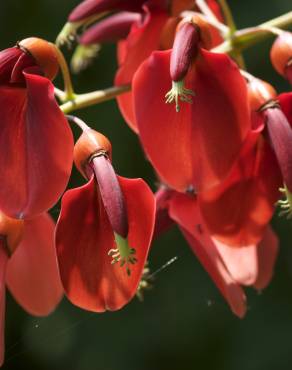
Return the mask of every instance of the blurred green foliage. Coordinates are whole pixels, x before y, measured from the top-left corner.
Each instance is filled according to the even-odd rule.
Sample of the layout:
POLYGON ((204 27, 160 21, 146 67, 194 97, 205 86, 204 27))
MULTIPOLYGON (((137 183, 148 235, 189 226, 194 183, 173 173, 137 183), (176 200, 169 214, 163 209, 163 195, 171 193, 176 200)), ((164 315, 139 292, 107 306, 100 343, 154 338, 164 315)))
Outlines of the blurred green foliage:
MULTIPOLYGON (((147 293, 143 305, 135 299, 129 305, 119 312, 100 314, 94 314, 79 310, 64 300, 55 312, 47 318, 31 318, 8 296, 6 320, 6 361, 3 369, 26 369, 119 370, 192 370, 196 369, 213 370, 290 370, 292 366, 292 270, 291 221, 275 218, 274 225, 281 239, 281 247, 274 278, 269 287, 260 295, 248 289, 249 312, 243 321, 234 317, 208 276, 191 252, 178 230, 174 229, 154 242, 151 254, 151 267, 153 271, 175 255, 179 259, 172 265, 157 275, 153 290, 147 293)), ((11 46, 17 41, 29 36, 38 36, 53 41, 64 23, 69 12, 79 1, 73 0, 0 0, 0 49, 11 46)), ((155 180, 151 167, 145 159, 137 138, 126 125, 118 111, 115 100, 78 112, 79 116, 109 137, 113 145, 114 164, 119 174, 130 177, 144 177, 152 186, 155 180)), ((251 26, 291 10, 291 0, 230 0, 230 4, 239 27, 251 26)), ((99 58, 93 66, 80 76, 73 78, 77 91, 82 92, 111 86, 116 67, 114 46, 103 47, 99 58)), ((268 60, 270 41, 256 46, 245 54, 250 72, 273 83, 279 92, 288 90, 288 86, 273 70, 268 60)), ((84 181, 75 173, 70 186, 80 184, 84 181)))

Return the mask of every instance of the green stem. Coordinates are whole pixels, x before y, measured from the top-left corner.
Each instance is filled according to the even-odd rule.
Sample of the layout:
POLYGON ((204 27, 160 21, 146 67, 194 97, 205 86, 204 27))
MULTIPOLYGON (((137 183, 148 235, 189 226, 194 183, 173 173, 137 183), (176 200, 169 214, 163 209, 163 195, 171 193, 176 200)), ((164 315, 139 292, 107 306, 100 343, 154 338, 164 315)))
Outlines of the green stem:
POLYGON ((230 30, 230 34, 232 35, 234 34, 236 30, 236 26, 232 13, 226 0, 218 0, 218 2, 221 8, 225 21, 228 26, 230 30))
POLYGON ((240 30, 235 32, 231 40, 228 40, 212 50, 213 52, 230 53, 234 51, 234 50, 239 51, 243 50, 268 38, 275 35, 275 28, 286 28, 292 25, 292 11, 285 14, 263 23, 255 27, 247 28, 240 30))
POLYGON ((109 100, 123 93, 127 92, 131 90, 131 85, 123 85, 121 86, 117 86, 106 89, 78 95, 75 95, 75 99, 68 101, 60 106, 60 109, 66 114, 73 111, 90 106, 109 100))
POLYGON ((64 100, 72 100, 76 97, 75 96, 72 83, 71 78, 70 72, 66 61, 63 54, 57 46, 55 46, 57 53, 57 57, 59 65, 61 69, 62 74, 64 83, 65 96, 64 100))

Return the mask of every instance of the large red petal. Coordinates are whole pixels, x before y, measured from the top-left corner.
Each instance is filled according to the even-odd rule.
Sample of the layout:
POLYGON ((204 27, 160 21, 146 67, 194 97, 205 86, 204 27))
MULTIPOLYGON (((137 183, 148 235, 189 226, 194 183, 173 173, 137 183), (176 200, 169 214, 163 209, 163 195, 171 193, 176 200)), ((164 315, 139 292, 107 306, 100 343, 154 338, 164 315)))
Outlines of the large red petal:
POLYGON ((195 198, 190 198, 181 194, 177 194, 170 202, 169 212, 171 218, 178 223, 192 250, 211 277, 223 296, 225 298, 234 314, 240 317, 244 317, 246 310, 246 300, 245 295, 241 287, 233 278, 223 262, 215 244, 210 236, 204 227, 197 203, 195 198))
POLYGON ((257 245, 261 240, 265 231, 266 226, 272 217, 274 210, 274 206, 279 197, 279 188, 281 185, 281 177, 275 156, 266 142, 261 138, 259 138, 257 145, 244 155, 240 159, 227 180, 220 186, 216 189, 200 193, 198 196, 198 202, 207 227, 209 231, 215 238, 228 245, 242 247, 252 245, 257 245))
POLYGON ((165 104, 165 94, 171 87, 169 72, 170 51, 155 52, 144 62, 135 75, 133 82, 133 88, 135 111, 139 134, 146 153, 162 180, 178 191, 184 191, 191 185, 200 191, 213 186, 217 184, 227 176, 239 154, 240 149, 250 127, 250 115, 247 100, 246 84, 234 63, 225 55, 212 53, 202 50, 201 56, 188 75, 185 85, 196 93, 192 104, 181 102, 181 112, 176 113, 174 104, 165 104))
POLYGON ((5 331, 4 333, 5 325, 5 306, 6 296, 5 279, 8 259, 8 255, 4 244, 0 239, 0 365, 1 367, 4 361, 5 351, 5 331))
POLYGON ((73 139, 71 131, 63 114, 58 107, 54 97, 54 87, 48 79, 37 75, 25 74, 28 89, 6 86, 0 86, 0 100, 1 118, 0 145, 1 149, 0 164, 1 169, 0 178, 0 207, 3 212, 14 218, 26 218, 35 216, 50 208, 56 203, 66 186, 70 175, 73 157, 73 139))
POLYGON ((7 271, 7 284, 10 291, 18 303, 28 312, 33 315, 40 316, 46 316, 56 307, 62 297, 63 291, 59 275, 54 240, 54 235, 55 225, 49 214, 43 214, 33 219, 25 221, 24 232, 23 239, 9 261, 7 271))
POLYGON ((279 241, 277 237, 270 226, 266 230, 262 241, 259 243, 257 251, 258 255, 258 267, 259 273, 257 279, 254 284, 254 287, 259 290, 264 289, 269 283, 273 275, 276 258, 278 254, 279 245, 279 241))
MULTIPOLYGON (((150 55, 152 51, 159 49, 160 41, 160 35, 165 24, 168 18, 167 14, 159 9, 155 9, 155 11, 151 12, 146 8, 146 13, 145 18, 142 24, 137 22, 132 26, 131 31, 126 41, 123 45, 123 51, 120 57, 123 61, 116 75, 115 82, 116 85, 130 84, 134 74, 142 62, 150 55)), ((118 104, 125 120, 134 131, 137 132, 137 127, 133 107, 132 92, 124 94, 117 97, 118 104)))
POLYGON ((117 264, 111 265, 111 257, 107 255, 110 249, 116 248, 113 233, 93 177, 89 183, 79 188, 67 191, 63 197, 60 217, 57 224, 56 237, 57 251, 62 281, 68 297, 75 305, 92 311, 101 312, 108 310, 117 310, 124 306, 135 294, 147 256, 154 225, 154 198, 150 190, 142 180, 131 180, 120 178, 120 183, 125 199, 128 214, 129 226, 128 240, 131 247, 135 248, 138 262, 131 267, 131 275, 127 276, 125 267, 121 267, 117 264))

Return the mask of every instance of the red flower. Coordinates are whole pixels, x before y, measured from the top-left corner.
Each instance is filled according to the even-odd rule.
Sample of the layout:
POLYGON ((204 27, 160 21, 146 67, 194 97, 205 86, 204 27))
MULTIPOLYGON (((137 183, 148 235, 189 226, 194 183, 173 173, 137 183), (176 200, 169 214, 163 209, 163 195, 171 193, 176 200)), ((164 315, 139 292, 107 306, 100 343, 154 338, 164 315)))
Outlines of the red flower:
POLYGON ((33 219, 23 221, 10 219, 2 214, 0 214, 0 267, 1 265, 0 283, 0 365, 4 360, 4 331, 5 309, 5 283, 18 303, 29 313, 36 316, 46 316, 54 309, 61 299, 63 292, 58 270, 54 242, 54 223, 48 214, 43 214, 33 219))
POLYGON ((70 175, 73 155, 73 140, 71 131, 63 114, 60 110, 54 98, 54 88, 50 80, 56 75, 58 68, 54 47, 42 40, 32 38, 24 40, 16 47, 5 50, 0 53, 0 99, 1 121, 0 144, 1 148, 0 165, 1 170, 0 179, 1 184, 0 193, 0 209, 6 214, 15 218, 27 218, 33 217, 52 207, 56 203, 66 186, 70 175))
POLYGON ((275 235, 269 227, 265 229, 261 241, 257 244, 246 245, 239 248, 235 248, 218 241, 213 235, 209 233, 199 209, 196 198, 181 194, 175 192, 169 202, 169 215, 178 224, 182 231, 192 250, 205 268, 230 306, 233 312, 239 317, 243 317, 246 312, 246 298, 240 285, 253 286, 259 290, 265 288, 272 276, 275 260, 277 255, 278 241, 275 235))
POLYGON ((67 295, 71 302, 78 306, 92 311, 101 312, 107 310, 117 310, 124 306, 136 293, 147 257, 154 225, 155 209, 154 197, 146 184, 140 179, 128 179, 116 176, 109 160, 111 149, 110 144, 104 136, 90 130, 84 132, 75 147, 75 162, 80 171, 88 177, 88 183, 82 187, 67 191, 62 200, 62 207, 56 230, 56 242, 61 278, 67 295))
POLYGON ((200 53, 185 78, 185 85, 195 93, 191 104, 182 103, 180 113, 176 112, 173 105, 165 104, 165 95, 172 83, 169 72, 171 51, 155 52, 144 62, 135 75, 133 83, 133 91, 136 116, 139 134, 143 147, 153 166, 163 181, 172 188, 183 192, 189 189, 197 191, 205 190, 219 184, 227 176, 238 157, 244 141, 251 127, 246 85, 235 64, 226 55, 212 53, 202 49, 200 53))

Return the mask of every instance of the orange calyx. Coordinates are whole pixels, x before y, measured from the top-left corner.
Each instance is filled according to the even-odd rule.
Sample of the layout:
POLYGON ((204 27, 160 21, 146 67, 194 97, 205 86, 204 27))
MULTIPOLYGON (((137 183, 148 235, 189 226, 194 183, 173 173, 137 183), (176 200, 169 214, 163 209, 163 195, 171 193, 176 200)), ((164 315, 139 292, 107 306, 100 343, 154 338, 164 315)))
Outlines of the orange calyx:
POLYGON ((16 45, 23 50, 31 55, 35 60, 37 64, 42 70, 44 74, 48 79, 53 80, 56 76, 58 72, 59 68, 58 57, 58 53, 55 45, 44 40, 39 38, 34 37, 30 37, 23 40, 16 45))
POLYGON ((87 129, 89 130, 84 130, 82 134, 75 144, 74 151, 74 162, 79 171, 84 177, 88 177, 87 173, 88 167, 89 162, 94 156, 101 155, 107 156, 111 161, 112 155, 112 149, 110 141, 106 137, 100 133, 92 129, 87 129))
POLYGON ((277 96, 277 93, 273 86, 266 82, 257 78, 253 78, 249 80, 247 85, 248 89, 248 97, 250 105, 252 111, 256 111, 260 109, 269 102, 275 100, 277 96))

